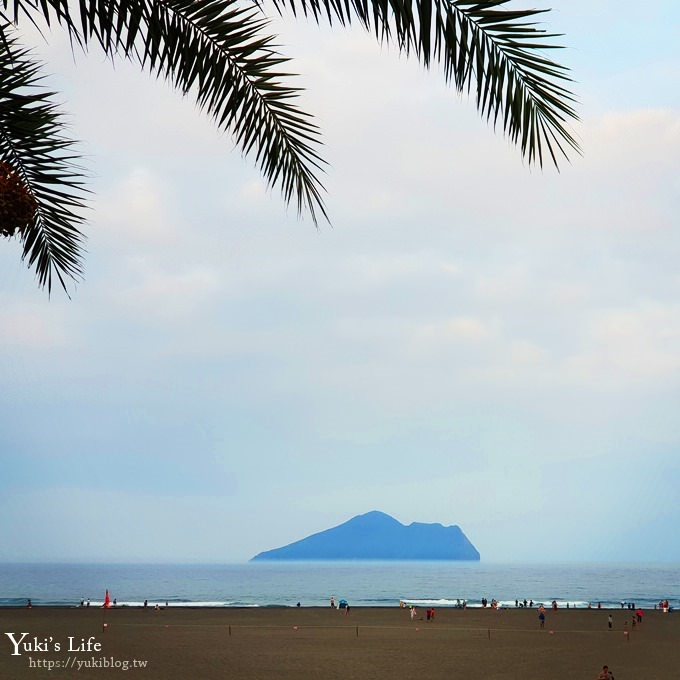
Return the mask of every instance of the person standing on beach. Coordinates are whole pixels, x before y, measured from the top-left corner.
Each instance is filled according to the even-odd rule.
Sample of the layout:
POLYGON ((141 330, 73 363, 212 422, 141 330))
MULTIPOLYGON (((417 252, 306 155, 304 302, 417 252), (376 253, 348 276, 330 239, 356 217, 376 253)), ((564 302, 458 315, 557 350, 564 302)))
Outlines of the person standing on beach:
POLYGON ((609 669, 607 665, 604 665, 602 671, 599 675, 597 679, 598 680, 614 680, 614 676, 610 670, 609 669))
POLYGON ((610 631, 613 627, 613 616, 610 614, 609 613, 608 620, 608 628, 610 631))
POLYGON ((545 624, 545 614, 544 610, 541 609, 538 616, 540 624, 540 628, 543 629, 545 624))

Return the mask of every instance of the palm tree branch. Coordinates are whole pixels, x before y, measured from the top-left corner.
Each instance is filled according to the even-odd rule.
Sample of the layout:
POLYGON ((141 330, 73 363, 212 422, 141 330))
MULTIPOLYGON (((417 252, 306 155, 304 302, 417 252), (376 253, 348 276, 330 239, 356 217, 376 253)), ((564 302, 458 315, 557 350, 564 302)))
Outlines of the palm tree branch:
POLYGON ((184 94, 193 93, 200 108, 206 110, 220 126, 231 131, 245 155, 254 152, 261 171, 270 185, 279 185, 287 203, 296 198, 298 212, 308 211, 316 224, 318 212, 327 219, 322 197, 323 187, 316 175, 324 163, 316 149, 320 143, 318 128, 309 116, 291 103, 299 96, 300 90, 283 83, 290 74, 283 73, 281 67, 289 61, 276 52, 274 38, 263 33, 269 23, 253 8, 238 7, 237 0, 144 0, 137 2, 126 0, 106 0, 107 8, 113 7, 113 19, 104 21, 93 7, 99 5, 99 0, 81 0, 81 12, 86 40, 95 35, 107 53, 121 52, 124 56, 137 59, 143 67, 168 79, 184 94))
POLYGON ((490 3, 452 2, 440 17, 449 25, 449 32, 462 36, 455 51, 451 53, 450 44, 440 42, 438 47, 444 54, 445 72, 459 91, 472 88, 472 72, 476 73, 477 106, 482 114, 496 122, 500 113, 504 112, 503 129, 513 142, 518 143, 524 156, 542 165, 542 146, 547 146, 554 164, 559 165, 555 149, 566 159, 569 147, 579 152, 578 143, 568 128, 568 121, 579 118, 572 105, 575 100, 570 91, 560 83, 570 80, 567 69, 535 51, 541 49, 555 49, 557 46, 541 41, 555 36, 538 29, 532 19, 545 10, 497 10, 493 8, 504 4, 502 0, 495 0, 490 3))
POLYGON ((82 277, 82 254, 84 237, 80 229, 84 204, 83 174, 76 163, 78 157, 73 150, 74 143, 66 137, 64 120, 52 98, 54 94, 39 87, 41 78, 40 65, 31 58, 29 51, 18 46, 11 27, 7 24, 0 26, 2 41, 0 48, 0 160, 10 165, 18 174, 37 205, 35 217, 21 232, 24 259, 35 269, 39 284, 51 291, 54 276, 66 291, 66 278, 77 280, 82 277))
MULTIPOLYGON (((451 80, 458 91, 475 91, 478 109, 487 119, 502 120, 504 131, 528 159, 542 164, 542 149, 545 144, 556 166, 558 162, 556 151, 566 159, 569 149, 579 152, 579 144, 569 129, 569 123, 579 119, 574 107, 575 98, 566 85, 571 81, 568 69, 545 56, 543 51, 559 49, 551 40, 557 36, 540 28, 535 18, 548 10, 520 10, 507 8, 508 0, 369 0, 346 0, 345 4, 332 0, 301 0, 302 11, 318 20, 325 14, 331 14, 344 25, 356 19, 381 40, 394 41, 404 53, 413 52, 427 68, 434 61, 442 64, 447 82, 451 80)), ((297 0, 272 0, 279 13, 287 6, 296 11, 297 0)))

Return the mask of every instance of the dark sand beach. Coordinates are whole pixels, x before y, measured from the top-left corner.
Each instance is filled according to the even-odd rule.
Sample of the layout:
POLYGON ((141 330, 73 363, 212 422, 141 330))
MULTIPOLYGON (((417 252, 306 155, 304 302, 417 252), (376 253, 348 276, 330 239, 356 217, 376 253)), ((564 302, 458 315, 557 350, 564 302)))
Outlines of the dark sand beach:
POLYGON ((545 678, 551 680, 594 680, 605 662, 618 680, 666 680, 680 675, 680 616, 647 610, 642 624, 632 627, 632 611, 572 610, 547 611, 545 628, 540 630, 537 609, 481 610, 438 609, 434 621, 428 622, 422 609, 412 621, 407 610, 398 608, 352 608, 349 616, 329 608, 165 609, 36 608, 28 609, 0 609, 0 679, 11 680, 34 678, 93 678, 134 676, 151 680, 190 678, 205 679, 344 679, 421 678, 429 680, 457 678, 504 679, 545 678), (16 641, 26 632, 23 643, 40 642, 38 649, 14 655, 15 647, 7 633, 13 633, 16 641), (608 631, 607 619, 612 613, 614 628, 608 631), (133 668, 134 662, 144 662, 147 667, 133 668))

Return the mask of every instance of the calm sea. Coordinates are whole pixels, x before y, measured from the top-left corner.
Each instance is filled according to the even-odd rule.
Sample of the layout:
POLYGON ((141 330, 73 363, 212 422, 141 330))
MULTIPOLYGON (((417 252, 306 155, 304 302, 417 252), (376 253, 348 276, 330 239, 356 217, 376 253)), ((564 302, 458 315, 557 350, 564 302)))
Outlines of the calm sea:
POLYGON ((102 604, 106 588, 118 606, 141 606, 146 599, 150 605, 222 607, 237 606, 326 606, 331 595, 346 599, 354 606, 398 606, 401 600, 411 603, 455 606, 458 600, 466 600, 469 606, 480 606, 480 598, 496 599, 504 606, 515 606, 515 599, 548 603, 556 600, 560 606, 583 607, 600 603, 603 608, 620 608, 623 601, 650 609, 666 598, 676 610, 680 605, 680 565, 669 564, 624 566, 609 564, 573 565, 510 565, 460 562, 345 562, 341 563, 257 563, 217 565, 0 564, 0 606, 24 606, 29 597, 34 605, 78 606, 82 599, 94 606, 102 604))

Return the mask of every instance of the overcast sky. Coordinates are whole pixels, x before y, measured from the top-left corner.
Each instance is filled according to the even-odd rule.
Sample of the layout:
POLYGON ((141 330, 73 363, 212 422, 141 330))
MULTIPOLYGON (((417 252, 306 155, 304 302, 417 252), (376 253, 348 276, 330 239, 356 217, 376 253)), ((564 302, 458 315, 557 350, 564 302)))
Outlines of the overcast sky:
POLYGON ((478 116, 473 102, 446 87, 441 71, 428 72, 358 30, 324 29, 286 17, 274 26, 306 92, 302 101, 323 129, 329 226, 298 218, 225 134, 168 86, 120 61, 113 67, 98 51, 72 56, 64 36, 55 31, 48 46, 36 41, 85 157, 93 192, 84 282, 49 299, 20 260, 18 243, 0 241, 0 558, 15 561, 241 561, 376 508, 401 520, 458 524, 487 561, 680 561, 680 199, 680 7, 676 1, 555 0, 517 4, 556 7, 544 17, 548 30, 565 34, 559 59, 573 70, 581 122, 573 127, 584 148, 558 171, 528 167, 517 149, 478 116))

